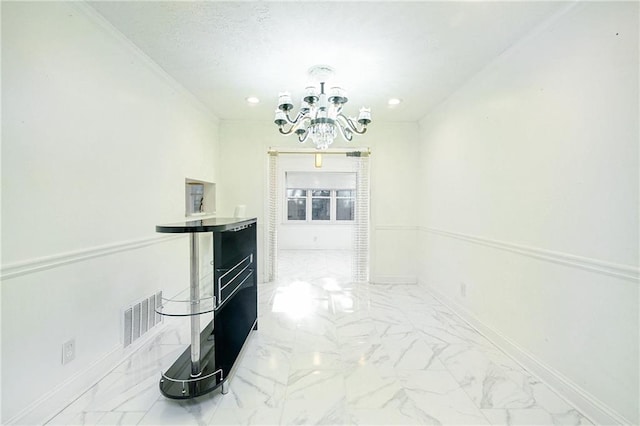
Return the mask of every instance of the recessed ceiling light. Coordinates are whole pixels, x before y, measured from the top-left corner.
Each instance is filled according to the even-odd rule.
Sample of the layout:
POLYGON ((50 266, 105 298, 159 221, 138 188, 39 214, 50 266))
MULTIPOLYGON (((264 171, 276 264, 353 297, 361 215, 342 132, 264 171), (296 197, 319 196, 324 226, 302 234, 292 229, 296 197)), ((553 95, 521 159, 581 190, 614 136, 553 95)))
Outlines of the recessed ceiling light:
POLYGON ((260 101, 257 97, 253 96, 251 96, 246 98, 247 103, 251 104, 252 105, 258 104, 260 101))
POLYGON ((401 99, 397 98, 390 98, 388 101, 388 105, 391 106, 395 106, 399 105, 402 101, 401 99))

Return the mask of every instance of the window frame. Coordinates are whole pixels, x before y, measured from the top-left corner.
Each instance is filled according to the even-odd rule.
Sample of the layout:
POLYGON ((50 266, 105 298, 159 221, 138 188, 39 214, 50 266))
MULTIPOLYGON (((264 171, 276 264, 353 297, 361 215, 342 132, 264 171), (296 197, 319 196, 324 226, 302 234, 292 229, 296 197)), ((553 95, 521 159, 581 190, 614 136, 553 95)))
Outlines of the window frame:
POLYGON ((333 205, 334 213, 333 211, 333 216, 336 222, 340 223, 345 222, 350 223, 355 222, 356 197, 356 189, 338 189, 333 191, 335 203, 333 205), (338 200, 352 200, 352 212, 351 219, 338 219, 338 200), (341 191, 350 191, 352 195, 348 196, 341 196, 337 193, 341 191))
POLYGON ((356 193, 355 189, 321 189, 299 188, 285 188, 284 207, 283 219, 285 224, 314 225, 352 225, 355 223, 356 193), (304 197, 291 197, 287 194, 292 190, 298 190, 305 191, 306 206, 305 211, 305 219, 289 219, 289 200, 302 198, 304 197), (329 199, 329 220, 313 219, 313 198, 329 199), (353 200, 353 219, 337 219, 337 199, 349 199, 353 200), (337 195, 338 191, 352 191, 353 196, 347 197, 337 195), (329 191, 330 196, 313 196, 313 192, 329 191))
POLYGON ((304 223, 308 220, 309 214, 309 190, 305 189, 295 188, 287 188, 285 192, 285 218, 286 222, 297 223, 304 223), (292 200, 304 200, 305 205, 304 212, 304 219, 290 219, 289 214, 289 202, 292 200), (296 195, 290 196, 288 191, 302 191, 305 195, 296 195))

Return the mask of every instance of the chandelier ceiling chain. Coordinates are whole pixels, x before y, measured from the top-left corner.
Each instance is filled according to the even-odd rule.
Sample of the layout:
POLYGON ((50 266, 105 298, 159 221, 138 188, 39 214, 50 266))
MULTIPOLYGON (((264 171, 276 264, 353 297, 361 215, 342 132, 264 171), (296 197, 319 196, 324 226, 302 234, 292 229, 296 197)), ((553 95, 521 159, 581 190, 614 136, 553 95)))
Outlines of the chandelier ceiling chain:
POLYGON ((357 120, 342 114, 343 107, 348 101, 345 91, 339 87, 332 87, 327 95, 325 91, 325 79, 333 70, 329 67, 320 65, 313 67, 309 70, 309 75, 321 78, 319 94, 316 86, 310 86, 305 89, 305 95, 302 100, 300 109, 293 120, 290 115, 293 105, 290 93, 286 92, 280 92, 278 102, 278 108, 275 112, 275 118, 274 122, 278 127, 280 133, 284 135, 296 134, 300 143, 304 143, 310 137, 317 149, 326 150, 333 142, 339 132, 346 141, 352 141, 354 134, 364 134, 371 119, 371 112, 370 108, 361 107, 357 120))

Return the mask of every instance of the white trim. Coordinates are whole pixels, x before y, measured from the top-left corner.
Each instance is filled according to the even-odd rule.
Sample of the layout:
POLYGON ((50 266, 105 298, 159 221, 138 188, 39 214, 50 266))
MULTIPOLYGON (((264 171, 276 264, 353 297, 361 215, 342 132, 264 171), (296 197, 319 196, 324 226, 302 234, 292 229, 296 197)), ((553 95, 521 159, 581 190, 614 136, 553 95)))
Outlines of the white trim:
POLYGON ((376 225, 374 228, 375 231, 416 231, 419 229, 418 226, 412 225, 376 225))
POLYGON ((429 285, 422 285, 425 289, 455 314, 489 340, 526 370, 534 375, 562 398, 575 407, 595 424, 609 425, 614 424, 633 424, 633 422, 626 419, 610 407, 583 389, 577 384, 551 367, 541 361, 496 330, 484 323, 465 307, 429 285))
MULTIPOLYGON (((159 333, 167 328, 167 322, 155 327, 153 331, 148 333, 126 349, 119 345, 115 347, 104 356, 84 369, 78 372, 30 404, 6 422, 6 424, 44 424, 48 422, 114 370, 144 346, 155 338, 159 333)), ((158 380, 160 380, 160 371, 158 371, 158 380)))
POLYGON ((521 245, 503 241, 495 240, 483 237, 448 231, 427 227, 420 227, 420 231, 465 241, 534 258, 602 274, 638 283, 640 283, 640 267, 614 263, 602 260, 528 246, 521 245))
POLYGON ((417 276, 413 275, 376 275, 371 278, 371 284, 405 284, 414 285, 418 284, 417 276))
POLYGON ((219 124, 220 120, 210 108, 202 101, 171 76, 160 66, 101 14, 89 4, 83 1, 82 2, 74 1, 71 6, 82 13, 94 23, 104 30, 111 36, 118 40, 121 44, 131 52, 138 56, 141 61, 157 76, 164 80, 171 88, 189 100, 191 104, 201 112, 214 124, 219 124))
MULTIPOLYGON (((582 6, 585 4, 580 0, 568 0, 565 5, 548 17, 522 37, 512 44, 490 62, 486 64, 476 72, 460 86, 434 106, 430 111, 436 111, 451 102, 457 94, 474 85, 478 79, 509 59, 512 55, 521 50, 523 46, 539 36, 553 26, 565 15, 578 5, 582 6)), ((417 121, 421 126, 424 121, 430 117, 431 112, 429 112, 417 121)))
POLYGON ((178 238, 183 237, 187 234, 179 234, 175 235, 170 235, 156 236, 133 240, 126 241, 78 250, 70 252, 37 258, 5 265, 3 265, 0 271, 0 279, 6 280, 28 274, 58 267, 94 258, 108 255, 125 251, 133 250, 155 244, 169 241, 178 238))

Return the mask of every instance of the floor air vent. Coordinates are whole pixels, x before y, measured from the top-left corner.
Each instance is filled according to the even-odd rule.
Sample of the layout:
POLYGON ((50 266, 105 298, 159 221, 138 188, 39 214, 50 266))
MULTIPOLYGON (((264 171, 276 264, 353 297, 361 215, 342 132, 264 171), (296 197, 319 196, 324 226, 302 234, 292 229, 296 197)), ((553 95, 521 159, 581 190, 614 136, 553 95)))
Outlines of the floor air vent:
POLYGON ((125 348, 130 345, 150 330, 156 325, 162 322, 162 316, 156 313, 155 309, 161 305, 162 297, 161 291, 152 295, 125 309, 123 315, 123 344, 125 348))

